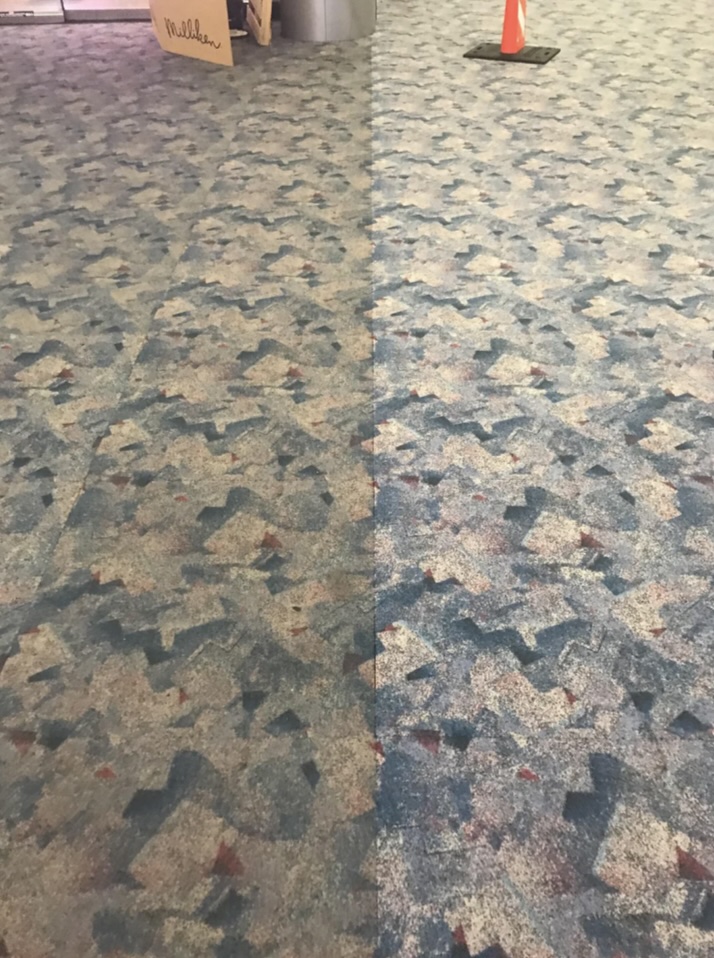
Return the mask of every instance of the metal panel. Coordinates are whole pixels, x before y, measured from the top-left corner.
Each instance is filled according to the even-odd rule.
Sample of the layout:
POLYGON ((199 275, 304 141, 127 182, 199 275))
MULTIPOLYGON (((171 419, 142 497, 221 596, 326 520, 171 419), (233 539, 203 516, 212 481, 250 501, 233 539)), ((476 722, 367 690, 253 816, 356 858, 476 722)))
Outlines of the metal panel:
POLYGON ((281 4, 281 34, 284 38, 301 41, 323 42, 327 37, 326 19, 325 0, 284 0, 281 4))
POLYGON ((65 17, 68 22, 87 21, 151 20, 148 0, 64 0, 65 17))
POLYGON ((290 39, 313 42, 338 42, 356 39, 370 35, 375 29, 377 12, 376 0, 281 0, 281 36, 290 39))
POLYGON ((32 25, 64 22, 64 15, 61 0, 0 0, 0 25, 32 25))

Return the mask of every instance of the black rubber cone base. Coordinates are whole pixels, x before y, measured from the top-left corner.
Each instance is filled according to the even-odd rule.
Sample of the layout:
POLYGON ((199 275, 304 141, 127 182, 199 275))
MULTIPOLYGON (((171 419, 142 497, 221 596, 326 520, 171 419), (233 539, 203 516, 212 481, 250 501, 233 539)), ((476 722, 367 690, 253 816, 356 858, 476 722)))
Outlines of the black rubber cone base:
POLYGON ((471 49, 465 54, 465 58, 509 62, 515 62, 541 65, 549 62, 560 52, 560 48, 526 46, 519 52, 515 54, 502 54, 499 43, 482 43, 471 49))

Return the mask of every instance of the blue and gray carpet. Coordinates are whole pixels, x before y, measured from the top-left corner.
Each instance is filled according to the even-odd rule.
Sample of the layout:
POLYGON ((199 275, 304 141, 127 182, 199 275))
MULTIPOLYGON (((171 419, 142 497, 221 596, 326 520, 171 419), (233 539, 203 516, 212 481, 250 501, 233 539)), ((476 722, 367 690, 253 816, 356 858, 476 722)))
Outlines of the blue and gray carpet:
POLYGON ((0 859, 0 954, 16 958, 645 958, 706 958, 714 952, 714 149, 712 43, 704 0, 653 10, 644 0, 589 8, 559 0, 532 3, 528 41, 563 47, 546 68, 463 61, 467 47, 499 37, 500 4, 458 4, 444 11, 422 0, 385 7, 373 40, 321 49, 278 41, 267 51, 240 41, 234 71, 161 54, 147 24, 19 28, 0 30, 0 859))

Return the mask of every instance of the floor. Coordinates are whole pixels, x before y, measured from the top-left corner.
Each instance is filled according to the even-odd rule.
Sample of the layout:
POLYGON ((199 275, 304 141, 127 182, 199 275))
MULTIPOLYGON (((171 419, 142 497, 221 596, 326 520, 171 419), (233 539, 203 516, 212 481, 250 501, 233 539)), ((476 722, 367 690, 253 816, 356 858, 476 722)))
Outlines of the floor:
POLYGON ((2 565, 0 572, 0 954, 16 958, 316 958, 706 958, 714 947, 714 667, 714 150, 712 42, 704 0, 653 12, 643 0, 588 8, 558 0, 530 5, 529 41, 563 48, 546 68, 463 61, 468 46, 498 37, 500 9, 459 1, 437 18, 431 3, 384 6, 375 39, 333 47, 241 45, 235 71, 161 54, 147 24, 10 27, 0 31, 0 437, 2 565))

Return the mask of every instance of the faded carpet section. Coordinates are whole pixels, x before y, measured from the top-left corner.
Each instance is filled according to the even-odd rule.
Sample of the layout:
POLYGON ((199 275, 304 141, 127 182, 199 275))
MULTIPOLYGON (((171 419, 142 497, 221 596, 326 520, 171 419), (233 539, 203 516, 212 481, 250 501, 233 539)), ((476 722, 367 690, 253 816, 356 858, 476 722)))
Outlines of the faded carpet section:
POLYGON ((403 958, 703 958, 714 953, 713 693, 714 443, 714 166, 712 45, 706 4, 583 4, 544 0, 529 6, 529 42, 563 47, 547 68, 462 60, 462 54, 478 42, 499 40, 502 4, 459 2, 441 17, 424 2, 384 6, 375 56, 375 307, 377 411, 378 725, 383 757, 380 794, 382 955, 403 958))

